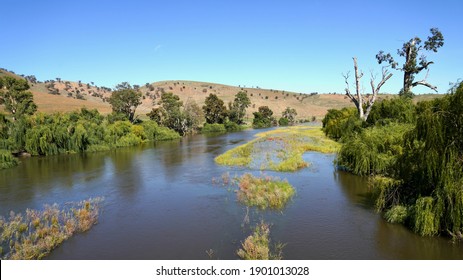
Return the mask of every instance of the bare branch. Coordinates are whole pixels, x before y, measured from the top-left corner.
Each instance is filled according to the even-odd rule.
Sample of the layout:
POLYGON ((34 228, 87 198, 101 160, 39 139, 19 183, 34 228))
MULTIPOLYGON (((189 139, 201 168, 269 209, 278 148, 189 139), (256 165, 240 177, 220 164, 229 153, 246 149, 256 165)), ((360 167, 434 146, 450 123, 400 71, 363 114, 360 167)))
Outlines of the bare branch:
POLYGON ((430 84, 424 80, 420 81, 419 81, 412 83, 413 88, 414 87, 418 85, 422 85, 427 87, 435 91, 435 92, 439 92, 437 91, 437 87, 431 84, 430 84))
POLYGON ((353 57, 354 64, 355 78, 355 82, 357 98, 357 101, 360 106, 358 106, 359 114, 360 118, 363 118, 364 114, 363 109, 362 103, 363 104, 362 96, 360 90, 360 79, 362 78, 363 74, 361 71, 359 75, 357 60, 357 58, 355 57, 353 57))
POLYGON ((426 80, 427 80, 429 72, 429 68, 424 79, 423 80, 412 83, 412 87, 414 87, 418 85, 422 85, 427 87, 435 91, 435 92, 439 92, 437 91, 437 87, 428 83, 426 80))
POLYGON ((376 100, 377 95, 379 92, 381 88, 385 83, 388 80, 392 77, 392 73, 388 73, 387 67, 383 67, 382 72, 382 78, 378 85, 375 88, 374 79, 375 81, 375 77, 372 73, 371 77, 370 84, 372 92, 372 96, 367 105, 366 111, 364 117, 366 121, 376 100))

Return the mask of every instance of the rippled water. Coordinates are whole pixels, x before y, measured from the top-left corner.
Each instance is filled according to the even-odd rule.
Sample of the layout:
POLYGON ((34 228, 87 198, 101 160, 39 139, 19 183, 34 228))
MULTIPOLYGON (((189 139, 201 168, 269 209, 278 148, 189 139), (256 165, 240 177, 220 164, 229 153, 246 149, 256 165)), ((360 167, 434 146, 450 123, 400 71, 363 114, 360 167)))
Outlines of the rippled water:
POLYGON ((387 224, 372 208, 368 198, 368 189, 365 179, 335 170, 333 163, 334 155, 308 153, 303 156, 312 163, 311 167, 292 173, 265 172, 264 174, 286 178, 297 190, 296 196, 283 211, 261 211, 251 208, 249 212, 250 224, 244 224, 246 209, 237 202, 233 189, 214 184, 212 179, 217 178, 227 171, 233 176, 249 172, 259 175, 260 171, 250 171, 244 168, 222 167, 213 162, 214 157, 253 138, 255 131, 249 131, 217 136, 198 135, 178 141, 154 144, 99 153, 25 159, 19 167, 0 171, 0 215, 8 215, 10 210, 23 211, 27 208, 41 208, 44 203, 62 203, 100 196, 105 198, 99 223, 87 233, 76 235, 52 252, 49 259, 207 259, 206 250, 213 249, 213 259, 237 259, 236 252, 241 243, 251 232, 250 228, 262 219, 271 224, 271 240, 285 243, 284 259, 463 259, 463 246, 452 244, 448 239, 419 237, 400 225, 387 224))

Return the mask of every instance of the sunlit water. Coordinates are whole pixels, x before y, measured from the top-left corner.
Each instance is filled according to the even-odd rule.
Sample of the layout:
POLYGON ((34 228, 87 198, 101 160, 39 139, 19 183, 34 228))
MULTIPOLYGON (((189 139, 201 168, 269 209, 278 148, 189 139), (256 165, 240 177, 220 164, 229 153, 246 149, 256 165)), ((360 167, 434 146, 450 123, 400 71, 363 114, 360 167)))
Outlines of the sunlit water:
POLYGON ((236 259, 236 251, 254 226, 262 219, 271 224, 271 240, 287 244, 283 251, 285 259, 463 259, 463 245, 453 244, 446 238, 421 238, 400 225, 387 224, 372 208, 368 196, 368 187, 365 179, 336 170, 333 164, 334 156, 308 152, 303 158, 312 163, 311 167, 292 173, 263 172, 263 174, 287 179, 296 189, 297 194, 283 211, 260 211, 253 208, 249 209, 250 224, 246 223, 246 208, 237 202, 233 187, 213 183, 213 178, 220 178, 223 173, 228 172, 233 176, 249 172, 260 175, 260 171, 243 168, 217 166, 214 162, 214 157, 234 147, 252 139, 256 131, 250 130, 243 132, 214 136, 199 135, 172 142, 145 145, 141 147, 119 149, 109 152, 24 159, 19 167, 0 171, 0 215, 7 216, 10 210, 22 212, 27 208, 40 208, 45 204, 72 202, 98 196, 104 197, 103 209, 98 224, 88 232, 74 236, 52 252, 49 259, 207 259, 206 250, 213 250, 213 259, 236 259))

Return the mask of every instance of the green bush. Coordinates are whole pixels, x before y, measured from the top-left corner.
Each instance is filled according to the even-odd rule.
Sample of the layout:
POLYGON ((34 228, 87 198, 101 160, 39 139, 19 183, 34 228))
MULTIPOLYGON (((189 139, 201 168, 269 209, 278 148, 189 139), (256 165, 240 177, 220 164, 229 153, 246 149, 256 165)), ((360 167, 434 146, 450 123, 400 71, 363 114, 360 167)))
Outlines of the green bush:
POLYGON ((375 103, 366 122, 370 125, 384 125, 391 122, 408 123, 414 123, 416 119, 416 108, 411 99, 409 98, 398 97, 398 98, 387 99, 380 102, 375 103))
POLYGON ((288 126, 289 124, 289 120, 287 118, 283 117, 281 118, 280 118, 278 122, 279 124, 279 126, 288 126))
POLYGON ((224 124, 212 123, 214 124, 205 123, 202 129, 202 133, 220 133, 225 132, 227 131, 224 124))
POLYGON ((395 206, 394 206, 386 212, 384 217, 385 217, 386 220, 391 223, 395 223, 404 224, 406 220, 408 215, 406 207, 401 205, 397 205, 395 206))
POLYGON ((340 110, 334 109, 330 109, 322 120, 323 130, 325 133, 325 135, 335 140, 339 140, 343 137, 347 137, 353 134, 360 132, 362 128, 362 122, 359 118, 356 108, 344 108, 340 110))
POLYGON ((402 154, 404 135, 414 127, 408 124, 400 124, 392 123, 383 127, 374 127, 363 129, 359 134, 355 134, 345 139, 337 158, 337 164, 347 169, 353 173, 359 175, 387 175, 391 174, 398 157, 402 154))
POLYGON ((18 165, 19 161, 14 157, 13 156, 10 151, 0 149, 0 169, 3 169, 13 167, 18 165))
POLYGON ((234 122, 230 121, 226 121, 224 124, 226 131, 231 132, 235 132, 240 131, 244 129, 244 127, 234 122))

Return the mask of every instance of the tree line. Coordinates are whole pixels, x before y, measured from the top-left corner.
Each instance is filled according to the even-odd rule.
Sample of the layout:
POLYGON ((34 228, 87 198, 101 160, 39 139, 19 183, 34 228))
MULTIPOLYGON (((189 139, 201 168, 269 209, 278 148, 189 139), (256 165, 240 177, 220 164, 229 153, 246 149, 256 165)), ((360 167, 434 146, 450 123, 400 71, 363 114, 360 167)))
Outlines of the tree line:
MULTIPOLYGON (((205 105, 201 108, 190 98, 184 104, 178 96, 171 93, 163 93, 157 107, 147 114, 150 120, 142 121, 136 117, 136 109, 141 103, 141 92, 126 82, 117 85, 108 101, 112 107, 112 113, 106 116, 101 115, 97 110, 82 109, 74 112, 49 114, 37 113, 37 106, 33 100, 28 81, 7 76, 0 78, 0 105, 4 106, 9 115, 0 114, 0 169, 15 166, 18 162, 14 155, 24 154, 37 155, 50 155, 91 151, 102 151, 117 147, 136 145, 148 141, 158 141, 176 139, 184 135, 199 132, 213 132, 236 131, 244 129, 246 109, 251 105, 246 92, 238 92, 235 96, 234 101, 229 103, 227 108, 222 100, 212 93, 205 99, 205 105)), ((269 127, 276 124, 273 113, 267 106, 263 106, 255 113, 254 128, 269 127)), ((280 125, 290 125, 295 123, 295 118, 297 114, 294 109, 287 108, 280 120, 280 125)))

